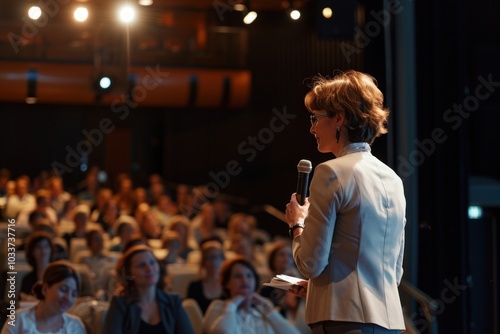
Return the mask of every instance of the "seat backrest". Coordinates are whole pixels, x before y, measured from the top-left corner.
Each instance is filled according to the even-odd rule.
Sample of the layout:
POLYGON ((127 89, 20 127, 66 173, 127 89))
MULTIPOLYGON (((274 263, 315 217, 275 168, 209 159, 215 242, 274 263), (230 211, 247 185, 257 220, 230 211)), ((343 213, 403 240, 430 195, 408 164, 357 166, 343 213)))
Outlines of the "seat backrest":
POLYGON ((190 320, 195 334, 202 334, 202 325, 203 315, 201 309, 196 300, 190 298, 182 300, 182 305, 188 316, 190 320))

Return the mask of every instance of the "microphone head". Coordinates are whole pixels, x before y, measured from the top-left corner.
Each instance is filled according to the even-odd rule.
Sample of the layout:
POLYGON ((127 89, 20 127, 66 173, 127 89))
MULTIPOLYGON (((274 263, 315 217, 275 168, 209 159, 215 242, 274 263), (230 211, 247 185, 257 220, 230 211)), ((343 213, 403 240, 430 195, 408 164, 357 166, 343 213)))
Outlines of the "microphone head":
POLYGON ((297 166, 297 169, 299 173, 310 173, 312 169, 312 163, 308 160, 303 159, 301 160, 300 160, 297 166))

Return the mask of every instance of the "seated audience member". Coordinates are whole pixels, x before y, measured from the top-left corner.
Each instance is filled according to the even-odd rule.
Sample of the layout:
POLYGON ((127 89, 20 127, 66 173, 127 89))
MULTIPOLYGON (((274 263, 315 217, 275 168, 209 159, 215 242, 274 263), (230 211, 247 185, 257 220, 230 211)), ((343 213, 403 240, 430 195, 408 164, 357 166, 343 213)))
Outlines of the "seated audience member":
POLYGON ((118 240, 118 242, 112 245, 109 250, 112 252, 123 252, 126 245, 132 237, 138 233, 137 228, 137 224, 133 218, 128 216, 120 216, 115 224, 116 228, 116 232, 114 234, 118 240))
POLYGON ((130 248, 124 253, 117 263, 115 270, 120 284, 116 295, 112 298, 105 322, 104 333, 109 334, 167 333, 179 333, 192 334, 193 330, 189 319, 182 305, 181 297, 163 291, 163 281, 160 274, 160 265, 149 247, 141 244, 130 248))
POLYGON ((16 223, 19 226, 27 226, 32 227, 32 223, 39 218, 48 218, 52 225, 56 226, 58 222, 57 212, 50 206, 50 194, 47 190, 41 189, 35 195, 35 199, 36 205, 34 210, 24 210, 19 213, 16 223))
MULTIPOLYGON (((300 326, 303 332, 310 332, 310 330, 305 323, 304 314, 298 314, 299 305, 304 301, 293 293, 288 291, 275 288, 268 286, 263 286, 260 292, 261 295, 270 299, 284 317, 297 328, 300 326)), ((289 241, 279 241, 274 244, 269 253, 268 264, 272 274, 274 276, 281 274, 297 277, 301 277, 293 262, 292 251, 291 246, 289 241)))
POLYGON ((222 240, 227 240, 227 233, 224 228, 216 228, 216 217, 215 212, 214 205, 210 203, 204 203, 201 207, 198 215, 194 218, 192 223, 190 227, 194 240, 199 244, 203 241, 211 238, 216 237, 222 240))
POLYGON ((101 226, 104 231, 110 235, 112 234, 113 225, 119 216, 120 211, 117 200, 111 199, 105 203, 103 210, 104 210, 102 216, 99 216, 97 222, 101 226))
POLYGON ((45 270, 52 261, 54 250, 54 246, 52 242, 52 236, 45 232, 39 231, 35 231, 27 239, 25 248, 26 260, 33 270, 24 276, 21 282, 21 287, 19 296, 21 301, 32 301, 36 298, 32 293, 32 288, 36 282, 42 280, 43 276, 45 270))
POLYGON ((85 238, 85 237, 87 230, 88 216, 86 212, 82 211, 79 211, 74 214, 73 218, 74 230, 73 232, 65 233, 63 236, 67 244, 67 248, 70 249, 71 245, 71 239, 76 238, 85 238))
POLYGON ((81 320, 77 317, 66 313, 73 305, 77 296, 79 288, 79 276, 75 269, 67 262, 63 260, 51 263, 45 270, 42 280, 36 283, 33 290, 39 302, 36 306, 25 309, 18 310, 16 313, 16 319, 15 326, 10 325, 8 321, 4 324, 1 334, 21 334, 28 333, 33 334, 52 333, 61 334, 65 333, 78 334, 85 334, 86 332, 81 320))
POLYGON ((57 233, 54 226, 48 219, 44 218, 38 218, 34 223, 33 228, 33 232, 38 231, 42 231, 49 234, 51 236, 53 245, 54 245, 54 250, 52 258, 54 260, 68 259, 67 245, 65 240, 61 237, 57 237, 57 233))
POLYGON ((97 192, 94 205, 91 209, 91 213, 89 219, 90 221, 95 222, 101 222, 103 219, 105 208, 107 202, 112 199, 113 193, 112 195, 112 190, 108 188, 100 188, 97 192))
POLYGON ((175 231, 168 230, 163 233, 162 239, 163 249, 167 250, 167 255, 163 261, 165 265, 170 264, 181 264, 185 263, 184 259, 180 255, 181 239, 179 234, 175 231))
POLYGON ((133 189, 133 184, 132 180, 128 175, 124 174, 120 174, 117 178, 116 184, 117 182, 116 192, 113 198, 117 201, 119 208, 119 214, 132 215, 134 212, 136 206, 133 189))
POLYGON ((198 303, 204 315, 210 303, 214 300, 223 298, 223 290, 219 282, 219 270, 221 265, 225 258, 221 243, 214 241, 207 241, 201 245, 201 252, 200 273, 201 279, 191 282, 188 287, 187 298, 195 299, 198 303))
POLYGON ((104 244, 103 231, 96 229, 87 232, 85 237, 88 249, 90 250, 90 255, 81 257, 78 262, 87 266, 92 274, 92 287, 94 292, 98 292, 99 290, 107 288, 114 260, 110 257, 104 254, 104 244))
POLYGON ((214 333, 255 333, 270 334, 274 333, 293 334, 299 333, 274 307, 271 301, 261 296, 256 292, 259 286, 259 277, 252 263, 243 257, 236 257, 223 263, 220 272, 220 282, 225 294, 228 299, 224 300, 216 300, 211 303, 203 318, 203 328, 204 332, 209 334, 214 333))
POLYGON ((77 197, 73 196, 69 196, 71 197, 64 203, 63 210, 60 216, 58 225, 61 226, 71 225, 75 213, 75 209, 78 205, 77 197))
POLYGON ((147 192, 145 188, 142 187, 138 187, 133 190, 133 195, 134 199, 135 207, 140 204, 143 203, 148 203, 147 192))
MULTIPOLYGON (((180 215, 174 215, 170 220, 168 224, 171 231, 175 231, 179 234, 181 242, 180 247, 179 255, 184 261, 187 259, 187 255, 193 250, 192 246, 190 244, 190 233, 189 225, 190 221, 187 217, 180 215)), ((193 240, 192 242, 196 244, 193 240)))
POLYGON ((161 228, 157 219, 151 212, 148 212, 143 215, 141 222, 140 220, 140 230, 144 238, 149 239, 161 239, 161 235, 162 233, 161 228))
POLYGON ((169 220, 172 216, 176 215, 178 211, 176 206, 169 195, 163 194, 158 197, 157 203, 151 206, 151 211, 157 218, 163 230, 170 227, 166 224, 168 224, 169 220))
POLYGON ((18 178, 15 182, 15 193, 7 197, 5 206, 4 211, 4 219, 17 219, 20 212, 25 211, 33 211, 36 206, 36 201, 35 196, 29 193, 29 181, 24 178, 18 178))
POLYGON ((56 176, 52 176, 49 180, 50 202, 50 206, 54 209, 56 213, 58 218, 61 218, 64 214, 64 209, 66 202, 71 199, 71 195, 63 189, 63 183, 62 179, 56 176))

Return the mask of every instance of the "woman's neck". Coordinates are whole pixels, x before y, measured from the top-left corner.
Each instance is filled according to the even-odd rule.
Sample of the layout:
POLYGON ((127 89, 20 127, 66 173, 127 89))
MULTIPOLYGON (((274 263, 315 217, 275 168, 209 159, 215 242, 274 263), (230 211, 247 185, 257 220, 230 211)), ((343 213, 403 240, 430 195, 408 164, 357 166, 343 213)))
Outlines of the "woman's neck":
POLYGON ((42 281, 43 275, 45 270, 48 265, 48 263, 40 263, 42 264, 37 264, 37 268, 36 272, 38 280, 42 281))
POLYGON ((156 300, 156 286, 149 286, 147 287, 138 287, 137 289, 139 297, 139 302, 144 303, 148 303, 156 300))
POLYGON ((61 315, 61 313, 53 310, 49 305, 43 301, 41 301, 35 308, 35 313, 37 321, 41 322, 43 324, 50 324, 60 319, 61 315))

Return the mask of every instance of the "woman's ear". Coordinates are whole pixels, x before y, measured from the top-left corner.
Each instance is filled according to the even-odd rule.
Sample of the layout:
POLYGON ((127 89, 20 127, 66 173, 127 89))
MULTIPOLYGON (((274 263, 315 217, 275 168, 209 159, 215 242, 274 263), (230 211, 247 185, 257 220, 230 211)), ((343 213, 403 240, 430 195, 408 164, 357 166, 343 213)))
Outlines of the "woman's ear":
POLYGON ((43 283, 41 292, 44 297, 46 296, 47 291, 49 288, 49 287, 47 283, 43 283))
POLYGON ((335 116, 335 118, 338 124, 343 127, 347 126, 345 117, 344 113, 340 112, 338 112, 335 116))

